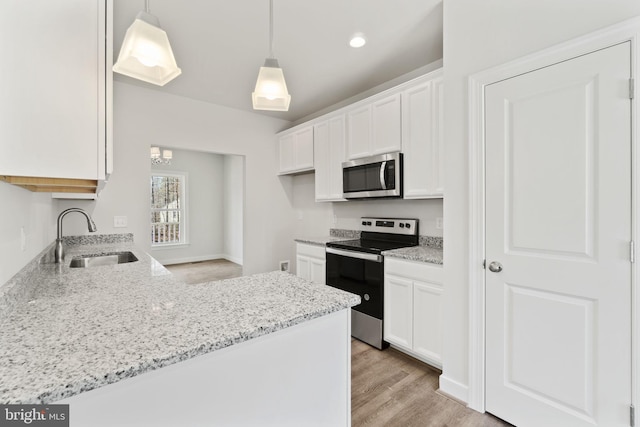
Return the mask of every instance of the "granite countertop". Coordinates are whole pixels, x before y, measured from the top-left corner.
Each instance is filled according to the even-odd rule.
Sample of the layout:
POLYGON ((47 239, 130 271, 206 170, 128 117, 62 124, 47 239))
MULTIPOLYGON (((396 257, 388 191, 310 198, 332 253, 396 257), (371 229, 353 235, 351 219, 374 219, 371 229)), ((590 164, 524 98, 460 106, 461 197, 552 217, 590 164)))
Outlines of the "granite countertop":
POLYGON ((405 259, 408 260, 443 265, 443 248, 436 248, 428 246, 415 246, 413 247, 408 247, 381 252, 385 257, 405 259))
POLYGON ((321 236, 317 237, 309 237, 299 238, 293 239, 297 242, 301 243, 314 245, 319 246, 325 246, 326 243, 338 241, 350 240, 349 238, 332 236, 321 236))
POLYGON ((49 403, 152 370, 232 345, 359 304, 360 297, 329 287, 315 284, 287 273, 273 272, 188 286, 174 278, 161 264, 129 242, 92 245, 79 244, 68 248, 66 265, 39 263, 39 257, 8 283, 11 292, 3 292, 2 297, 11 299, 0 312, 0 403, 49 403), (104 253, 129 249, 140 260, 134 263, 78 269, 67 267, 71 256, 89 253, 104 253), (20 293, 16 281, 23 281, 20 293))

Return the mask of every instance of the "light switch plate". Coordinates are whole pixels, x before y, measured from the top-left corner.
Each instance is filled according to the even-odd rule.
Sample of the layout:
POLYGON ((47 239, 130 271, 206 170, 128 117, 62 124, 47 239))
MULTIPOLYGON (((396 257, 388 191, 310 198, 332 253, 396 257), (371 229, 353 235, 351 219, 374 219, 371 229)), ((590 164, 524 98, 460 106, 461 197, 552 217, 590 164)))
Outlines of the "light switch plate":
POLYGON ((122 228, 127 227, 127 216, 114 216, 114 228, 122 228))

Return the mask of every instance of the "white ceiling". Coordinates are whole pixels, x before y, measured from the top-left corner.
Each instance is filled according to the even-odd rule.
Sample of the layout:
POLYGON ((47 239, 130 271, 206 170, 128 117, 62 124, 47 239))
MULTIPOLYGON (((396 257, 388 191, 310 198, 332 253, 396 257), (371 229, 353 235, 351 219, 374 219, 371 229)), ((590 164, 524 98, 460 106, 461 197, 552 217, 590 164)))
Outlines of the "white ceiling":
MULTIPOLYGON (((292 101, 288 112, 259 112, 271 116, 294 121, 442 58, 442 0, 274 0, 274 54, 283 70, 292 101), (369 41, 362 49, 348 47, 348 40, 354 32, 363 32, 369 41)), ((252 112, 251 98, 259 68, 269 54, 269 0, 150 0, 150 12, 158 18, 161 26, 167 33, 182 74, 162 88, 114 73, 115 79, 170 93, 252 112)), ((125 32, 139 11, 144 9, 144 0, 114 0, 114 61, 118 55, 125 32)))

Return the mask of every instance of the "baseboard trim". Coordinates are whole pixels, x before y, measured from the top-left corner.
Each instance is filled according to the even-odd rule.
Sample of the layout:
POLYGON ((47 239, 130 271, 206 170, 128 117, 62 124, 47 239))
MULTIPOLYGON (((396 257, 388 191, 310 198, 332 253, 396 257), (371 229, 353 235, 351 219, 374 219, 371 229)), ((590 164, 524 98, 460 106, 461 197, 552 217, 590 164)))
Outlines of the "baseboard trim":
POLYGON ((224 254, 226 255, 221 256, 225 259, 231 262, 238 264, 242 266, 243 264, 243 258, 239 257, 235 257, 228 255, 224 254))
POLYGON ((439 376, 439 392, 446 395, 451 398, 465 405, 468 403, 469 387, 461 383, 451 379, 447 377, 444 374, 439 376))

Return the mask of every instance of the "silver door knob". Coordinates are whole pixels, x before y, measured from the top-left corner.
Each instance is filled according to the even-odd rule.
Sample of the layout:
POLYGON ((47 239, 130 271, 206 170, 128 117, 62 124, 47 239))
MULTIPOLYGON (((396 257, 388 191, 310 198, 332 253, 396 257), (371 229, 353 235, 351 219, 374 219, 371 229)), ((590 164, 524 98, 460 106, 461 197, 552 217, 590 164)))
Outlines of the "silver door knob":
POLYGON ((503 270, 503 266, 498 262, 494 261, 489 264, 489 269, 491 272, 498 273, 502 271, 503 270))

